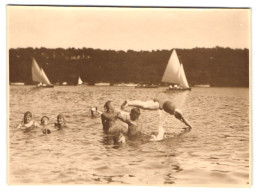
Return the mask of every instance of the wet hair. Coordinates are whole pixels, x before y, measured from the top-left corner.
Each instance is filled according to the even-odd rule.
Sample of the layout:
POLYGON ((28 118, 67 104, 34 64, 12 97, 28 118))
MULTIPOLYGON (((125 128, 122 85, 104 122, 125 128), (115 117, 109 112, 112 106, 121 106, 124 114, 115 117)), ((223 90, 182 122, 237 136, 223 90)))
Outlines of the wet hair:
POLYGON ((132 108, 131 110, 131 114, 132 114, 137 118, 140 116, 141 112, 139 108, 132 108))
POLYGON ((31 118, 32 117, 32 113, 29 111, 28 111, 24 113, 24 119, 28 114, 31 118))
POLYGON ((49 117, 45 116, 44 115, 41 119, 41 124, 43 122, 43 118, 47 118, 49 121, 49 117))
POLYGON ((172 103, 170 101, 166 101, 163 105, 163 108, 165 112, 172 114, 174 114, 175 108, 174 104, 173 106, 172 103))
POLYGON ((110 110, 110 105, 112 102, 113 101, 108 101, 104 104, 104 108, 107 110, 110 110))

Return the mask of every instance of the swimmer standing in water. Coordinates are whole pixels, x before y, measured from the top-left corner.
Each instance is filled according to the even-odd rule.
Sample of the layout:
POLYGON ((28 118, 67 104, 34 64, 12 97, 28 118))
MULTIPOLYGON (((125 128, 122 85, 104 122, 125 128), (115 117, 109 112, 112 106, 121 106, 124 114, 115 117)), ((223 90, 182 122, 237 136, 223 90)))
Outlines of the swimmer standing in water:
POLYGON ((141 113, 139 108, 132 108, 130 112, 130 119, 124 117, 119 113, 118 112, 117 118, 124 122, 124 123, 128 124, 128 130, 127 135, 129 139, 136 138, 140 136, 141 135, 142 125, 139 120, 140 115, 141 113))
MULTIPOLYGON (((132 108, 130 113, 130 117, 128 120, 128 118, 121 115, 121 113, 119 113, 117 114, 117 118, 128 125, 128 130, 126 134, 130 140, 134 140, 140 137, 141 135, 142 125, 139 121, 139 118, 141 113, 139 108, 132 108)), ((113 138, 115 144, 123 143, 127 142, 126 141, 124 134, 122 132, 118 132, 117 134, 116 132, 113 138)))
POLYGON ((101 115, 101 119, 103 127, 104 132, 107 133, 118 133, 122 132, 123 133, 127 133, 127 127, 121 123, 117 123, 118 121, 117 122, 118 116, 117 118, 118 113, 119 112, 115 111, 112 101, 108 101, 104 104, 104 108, 105 110, 101 115))

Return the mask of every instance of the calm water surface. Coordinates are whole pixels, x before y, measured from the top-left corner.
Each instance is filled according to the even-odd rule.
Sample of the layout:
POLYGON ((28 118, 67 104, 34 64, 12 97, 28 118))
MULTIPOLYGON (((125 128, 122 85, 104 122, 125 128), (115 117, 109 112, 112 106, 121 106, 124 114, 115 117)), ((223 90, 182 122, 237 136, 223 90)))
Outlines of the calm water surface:
MULTIPOLYGON (((165 92, 165 88, 149 89, 137 89, 129 87, 102 87, 80 86, 55 86, 54 88, 38 89, 32 86, 10 86, 9 111, 9 184, 91 184, 160 185, 196 185, 200 186, 209 185, 247 185, 249 181, 249 88, 194 88, 190 91, 176 93, 172 92, 165 92), (89 106, 98 106, 101 110, 106 100, 112 100, 118 110, 125 99, 134 99, 147 100, 153 98, 160 98, 174 101, 181 109, 193 127, 192 132, 182 134, 184 124, 177 120, 172 116, 168 116, 165 125, 165 140, 157 142, 151 142, 147 140, 140 142, 130 142, 120 146, 116 146, 107 139, 102 130, 100 118, 90 119, 89 106), (55 122, 57 114, 61 112, 65 114, 68 124, 68 128, 44 136, 40 130, 24 132, 15 128, 22 119, 25 111, 32 111, 34 120, 39 121, 43 115, 49 116, 51 124, 55 122)), ((157 111, 142 111, 141 119, 144 124, 143 132, 148 135, 157 132, 158 128, 159 116, 157 111)))

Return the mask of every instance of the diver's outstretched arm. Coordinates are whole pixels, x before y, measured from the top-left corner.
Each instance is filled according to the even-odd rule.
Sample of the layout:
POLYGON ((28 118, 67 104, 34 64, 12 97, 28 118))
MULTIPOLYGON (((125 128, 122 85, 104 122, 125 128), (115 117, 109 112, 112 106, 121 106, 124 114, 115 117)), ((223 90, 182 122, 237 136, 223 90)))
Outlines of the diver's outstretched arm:
POLYGON ((184 115, 181 115, 181 119, 178 119, 181 121, 186 124, 189 128, 190 130, 192 127, 188 121, 182 116, 184 115))

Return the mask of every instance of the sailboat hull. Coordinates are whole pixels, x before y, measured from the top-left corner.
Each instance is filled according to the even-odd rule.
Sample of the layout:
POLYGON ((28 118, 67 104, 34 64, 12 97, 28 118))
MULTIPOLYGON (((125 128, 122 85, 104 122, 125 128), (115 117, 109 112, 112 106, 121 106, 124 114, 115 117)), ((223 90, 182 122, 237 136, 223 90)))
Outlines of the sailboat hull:
POLYGON ((135 86, 135 88, 156 88, 160 87, 155 85, 153 86, 135 86))
POLYGON ((55 86, 53 85, 48 85, 46 86, 37 86, 35 87, 42 88, 53 88, 55 86))
POLYGON ((169 89, 165 89, 168 91, 180 91, 191 90, 191 88, 173 88, 169 89))
POLYGON ((53 85, 50 85, 46 86, 42 86, 45 88, 53 88, 55 86, 53 85))

